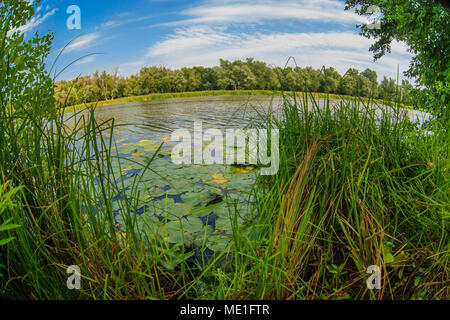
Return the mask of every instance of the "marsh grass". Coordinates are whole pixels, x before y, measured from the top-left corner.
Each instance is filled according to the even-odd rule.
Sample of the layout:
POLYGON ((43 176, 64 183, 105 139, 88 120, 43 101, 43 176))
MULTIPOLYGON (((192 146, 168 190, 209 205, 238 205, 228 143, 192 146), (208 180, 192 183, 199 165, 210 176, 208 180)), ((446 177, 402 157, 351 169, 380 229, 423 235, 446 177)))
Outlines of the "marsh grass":
MULTIPOLYGON (((374 100, 343 97, 333 106, 332 95, 317 96, 308 92, 283 96, 282 118, 267 116, 262 119, 269 130, 273 127, 280 129, 280 169, 277 175, 259 178, 254 187, 256 217, 250 230, 242 230, 238 223, 236 206, 228 209, 233 228, 232 240, 227 250, 210 257, 204 248, 199 248, 203 263, 195 264, 189 258, 198 253, 182 245, 171 245, 162 237, 157 237, 150 223, 138 229, 139 183, 156 155, 139 164, 143 170, 134 180, 125 198, 123 177, 112 168, 120 163, 110 138, 116 127, 113 119, 99 124, 94 117, 95 108, 56 106, 52 80, 45 71, 45 59, 50 51, 51 34, 26 40, 19 30, 35 13, 29 1, 11 1, 0 7, 1 24, 0 128, 0 290, 16 298, 29 299, 370 299, 448 299, 449 291, 449 152, 448 123, 430 122, 431 134, 401 116, 402 106, 377 107, 374 100), (371 291, 366 286, 368 265, 379 265, 382 270, 382 289, 371 291), (81 270, 81 290, 68 290, 66 268, 77 264, 81 270), (112 202, 116 198, 124 218, 124 234, 115 224, 112 202), (70 111, 76 125, 66 126, 64 111, 70 111)), ((223 91, 157 95, 127 98, 117 103, 189 96, 225 95, 229 94, 258 95, 266 92, 227 92, 223 91)))
MULTIPOLYGON (((280 170, 277 175, 258 179, 253 191, 257 199, 257 218, 249 232, 242 232, 237 223, 237 213, 229 208, 234 227, 230 249, 217 255, 201 266, 188 262, 193 251, 183 246, 174 246, 155 236, 150 225, 140 230, 136 223, 139 194, 137 177, 127 196, 118 200, 125 217, 125 234, 116 228, 112 210, 112 199, 122 193, 124 184, 112 169, 114 161, 119 161, 109 137, 114 135, 114 120, 97 124, 92 107, 86 112, 73 112, 76 125, 70 129, 66 127, 63 113, 47 113, 45 117, 16 110, 2 110, 0 145, 2 182, 10 189, 21 187, 19 191, 11 195, 15 208, 6 207, 0 219, 12 221, 21 227, 4 232, 15 240, 1 247, 5 268, 0 282, 1 288, 18 298, 43 299, 301 299, 448 299, 449 277, 448 262, 449 174, 448 137, 435 130, 433 135, 425 135, 406 119, 393 116, 393 111, 376 114, 374 104, 357 99, 340 101, 335 105, 327 98, 320 107, 312 94, 299 95, 285 96, 281 118, 266 117, 266 125, 280 129, 280 170), (373 291, 366 289, 368 265, 379 265, 383 270, 382 289, 373 291), (77 264, 82 270, 82 287, 80 291, 67 290, 66 267, 77 264)), ((146 172, 153 158, 140 165, 146 172)))
POLYGON ((448 243, 449 197, 449 139, 444 130, 436 130, 433 135, 425 135, 403 115, 400 108, 384 107, 355 98, 351 100, 340 100, 334 106, 328 98, 321 106, 312 95, 305 94, 299 97, 286 98, 283 109, 284 115, 281 121, 272 121, 280 130, 280 170, 277 175, 260 179, 258 188, 263 191, 260 196, 260 229, 256 239, 247 243, 239 253, 246 257, 238 269, 247 271, 230 277, 230 285, 239 280, 234 298, 309 299, 444 299, 449 297, 448 243), (383 276, 381 290, 368 290, 366 286, 366 268, 371 265, 381 266, 383 276))

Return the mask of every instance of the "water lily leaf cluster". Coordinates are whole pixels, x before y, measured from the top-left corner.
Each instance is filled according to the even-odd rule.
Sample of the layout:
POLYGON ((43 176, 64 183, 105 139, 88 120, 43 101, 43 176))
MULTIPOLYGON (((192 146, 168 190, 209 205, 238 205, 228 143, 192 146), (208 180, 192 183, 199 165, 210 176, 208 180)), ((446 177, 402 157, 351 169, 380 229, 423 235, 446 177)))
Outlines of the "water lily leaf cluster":
POLYGON ((254 202, 251 192, 257 173, 256 167, 252 165, 235 166, 212 164, 214 165, 174 164, 170 157, 172 148, 164 145, 164 141, 144 140, 133 142, 121 139, 114 151, 119 156, 113 165, 114 177, 121 193, 113 198, 112 204, 116 225, 120 232, 126 232, 124 210, 124 201, 137 201, 129 193, 139 194, 138 205, 134 204, 137 220, 136 224, 139 229, 150 233, 161 241, 174 246, 179 245, 196 248, 207 248, 215 252, 224 252, 232 238, 233 223, 245 230, 254 217, 254 202))

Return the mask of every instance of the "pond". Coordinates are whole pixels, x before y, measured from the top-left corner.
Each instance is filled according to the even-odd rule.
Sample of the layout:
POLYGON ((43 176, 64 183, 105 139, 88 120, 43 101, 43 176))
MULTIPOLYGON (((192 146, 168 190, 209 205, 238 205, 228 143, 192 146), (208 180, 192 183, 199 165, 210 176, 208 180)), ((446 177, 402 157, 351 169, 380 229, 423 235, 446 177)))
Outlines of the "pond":
MULTIPOLYGON (((117 186, 117 193, 112 199, 113 214, 118 232, 122 233, 127 231, 127 212, 134 213, 134 228, 167 246, 178 247, 182 252, 184 247, 196 248, 198 253, 189 258, 199 262, 211 259, 214 253, 226 251, 235 228, 240 228, 243 232, 250 227, 256 216, 255 201, 252 188, 258 176, 258 167, 248 163, 237 165, 214 164, 210 165, 186 164, 174 164, 171 158, 171 152, 175 142, 169 140, 173 131, 181 129, 194 130, 194 122, 202 123, 203 129, 212 128, 223 130, 237 128, 243 129, 261 125, 260 120, 262 115, 272 112, 279 117, 283 100, 279 97, 202 97, 198 98, 185 98, 132 103, 98 108, 95 114, 98 123, 114 118, 115 124, 113 139, 117 161, 113 161, 114 182, 117 186), (161 148, 157 156, 152 158, 160 146, 161 148)), ((427 114, 409 110, 409 117, 420 122, 427 118, 427 114)))
MULTIPOLYGON (((256 120, 260 119, 260 114, 271 109, 278 110, 282 103, 282 97, 272 97, 252 96, 248 97, 236 96, 222 96, 220 97, 207 97, 183 98, 130 103, 98 108, 96 112, 96 119, 100 122, 114 118, 117 125, 126 125, 115 128, 115 136, 128 138, 137 141, 150 138, 161 139, 176 130, 182 128, 193 128, 193 121, 198 120, 209 126, 221 129, 233 127, 243 128, 256 120)), ((429 113, 413 110, 407 110, 410 120, 422 122, 430 117, 429 113)), ((324 106, 324 99, 318 99, 319 106, 324 106)))
MULTIPOLYGON (((252 223, 256 214, 254 208, 255 200, 252 194, 252 188, 257 178, 258 170, 256 166, 248 163, 237 165, 213 164, 209 165, 185 164, 174 164, 170 154, 175 143, 169 139, 175 130, 184 129, 194 133, 194 122, 202 124, 203 130, 214 128, 224 132, 228 129, 244 129, 257 124, 262 114, 269 112, 273 109, 280 111, 281 98, 259 97, 202 97, 200 98, 174 99, 134 103, 97 108, 94 115, 99 124, 114 117, 115 124, 113 142, 115 155, 113 163, 114 178, 112 179, 117 186, 117 191, 112 199, 112 209, 118 233, 127 233, 127 218, 134 214, 133 228, 143 234, 159 241, 162 247, 178 248, 181 253, 185 247, 193 248, 195 253, 190 259, 202 264, 216 253, 225 251, 232 238, 233 228, 239 228, 244 232, 252 223), (160 146, 159 154, 153 157, 160 146)), ((104 206, 102 202, 96 207, 95 212, 103 211, 104 206)))

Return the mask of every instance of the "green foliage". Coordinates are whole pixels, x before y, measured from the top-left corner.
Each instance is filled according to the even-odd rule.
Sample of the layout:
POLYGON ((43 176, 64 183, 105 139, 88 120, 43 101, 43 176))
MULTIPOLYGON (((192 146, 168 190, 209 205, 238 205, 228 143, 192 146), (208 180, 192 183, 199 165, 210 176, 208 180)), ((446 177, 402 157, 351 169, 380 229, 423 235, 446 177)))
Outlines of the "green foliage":
MULTIPOLYGON (((17 192, 19 192, 21 188, 19 187, 8 190, 8 183, 4 183, 6 184, 0 186, 0 247, 6 245, 15 239, 14 237, 9 235, 9 232, 20 227, 20 225, 13 223, 13 217, 6 219, 2 216, 7 212, 4 211, 14 209, 14 203, 13 198, 17 192)), ((2 269, 4 268, 2 252, 0 250, 0 276, 2 276, 2 269)))
MULTIPOLYGON (((397 96, 391 94, 392 88, 380 87, 377 81, 377 73, 369 68, 361 73, 355 69, 349 69, 343 77, 333 67, 316 70, 310 67, 303 68, 299 67, 291 68, 269 67, 266 63, 249 58, 245 61, 234 61, 220 60, 220 65, 212 68, 202 67, 184 68, 177 70, 154 66, 142 68, 138 75, 132 75, 126 78, 117 75, 117 69, 110 74, 105 71, 100 72, 96 71, 92 76, 88 75, 69 81, 60 81, 56 83, 55 95, 56 99, 61 106, 69 106, 87 103, 121 98, 159 93, 172 93, 223 90, 265 90, 302 91, 306 89, 313 92, 352 95, 358 95, 370 98, 386 98, 393 101, 397 96)), ((404 92, 401 86, 397 92, 402 93, 403 99, 411 104, 417 105, 416 101, 410 95, 410 90, 404 92)), ((396 82, 391 79, 389 85, 394 85, 393 91, 397 93, 396 82)))
POLYGON ((41 37, 36 36, 28 41, 24 39, 25 35, 21 32, 21 28, 34 14, 34 8, 29 2, 16 0, 7 0, 2 2, 2 6, 0 6, 0 16, 2 23, 0 30, 0 39, 1 43, 0 52, 0 100, 4 109, 8 103, 9 112, 15 112, 17 116, 25 112, 29 111, 42 114, 49 111, 53 103, 53 90, 51 81, 44 71, 44 60, 49 51, 52 35, 45 35, 41 37), (42 109, 32 108, 31 105, 38 99, 46 99, 38 102, 42 109))
POLYGON ((303 95, 299 97, 285 97, 282 121, 274 120, 272 124, 280 129, 280 169, 278 174, 258 181, 260 196, 259 208, 261 226, 254 241, 248 240, 240 252, 245 256, 255 247, 260 251, 241 263, 238 270, 252 270, 251 274, 243 271, 226 282, 242 295, 262 299, 445 299, 448 295, 449 224, 448 205, 450 197, 449 160, 449 140, 444 130, 438 130, 431 136, 418 131, 400 109, 374 105, 357 99, 340 101, 332 106, 330 101, 317 101, 311 96, 303 95), (367 276, 365 272, 369 265, 379 265, 382 270, 382 289, 374 291, 368 290, 365 283, 367 276))
POLYGON ((408 69, 405 74, 410 77, 417 79, 418 85, 425 86, 425 90, 419 94, 421 104, 436 113, 440 118, 449 119, 449 112, 448 105, 450 101, 449 89, 450 77, 450 52, 449 43, 450 17, 448 9, 437 1, 419 0, 346 0, 346 10, 353 9, 360 15, 366 15, 367 8, 372 5, 378 6, 381 10, 381 28, 370 28, 365 24, 359 25, 363 36, 377 40, 370 49, 374 54, 374 58, 378 59, 387 53, 391 51, 391 44, 393 40, 403 41, 407 43, 409 49, 414 55, 408 69))
MULTIPOLYGON (((8 183, 3 184, 5 185, 0 186, 0 218, 7 209, 13 209, 14 207, 13 196, 22 188, 18 187, 7 191, 8 183)), ((12 223, 13 218, 5 219, 1 218, 0 222, 2 222, 0 225, 0 246, 5 245, 15 238, 11 236, 7 236, 6 231, 12 230, 20 227, 20 225, 12 223)))
MULTIPOLYGON (((218 229, 231 233, 217 239, 216 247, 229 249, 232 259, 226 259, 224 250, 199 269, 185 260, 193 253, 183 245, 174 246, 184 234, 168 233, 179 226, 169 222, 161 225, 168 236, 158 241, 149 237, 152 224, 143 222, 137 213, 143 194, 142 178, 151 165, 160 165, 162 173, 169 164, 156 161, 156 151, 151 157, 139 156, 141 152, 160 150, 157 144, 144 140, 135 145, 114 148, 106 137, 114 134, 114 120, 97 123, 94 109, 73 113, 77 125, 68 129, 63 114, 56 113, 51 84, 44 70, 43 58, 47 55, 50 38, 36 36, 28 41, 12 29, 21 27, 33 14, 30 1, 5 1, 0 8, 2 23, 2 45, 0 143, 0 235, 8 234, 0 251, 7 260, 5 276, 0 277, 0 288, 22 298, 33 299, 131 299, 168 298, 267 299, 442 299, 449 297, 448 251, 449 155, 448 136, 438 129, 431 136, 415 129, 415 125, 400 114, 401 108, 380 107, 359 99, 343 100, 333 106, 328 98, 320 105, 311 94, 283 99, 282 119, 264 118, 268 127, 277 127, 280 132, 280 171, 276 175, 257 180, 252 193, 256 198, 257 216, 245 234, 239 227, 241 208, 237 206, 229 212, 232 221, 218 229), (383 288, 375 293, 365 288, 366 267, 373 264, 381 265, 383 272, 383 288), (84 282, 80 291, 67 290, 67 265, 80 265, 84 282), (143 169, 137 175, 133 169, 121 168, 117 152, 136 152, 134 165, 143 169), (114 209, 120 209, 120 226, 116 225, 114 209), (116 176, 122 172, 129 180, 116 176), (217 261, 224 258, 220 269, 217 261)), ((149 68, 126 84, 114 72, 95 75, 88 94, 76 99, 90 99, 97 95, 107 99, 132 91, 141 94, 143 90, 172 90, 171 84, 209 90, 223 77, 227 86, 246 86, 250 84, 267 88, 307 84, 327 92, 342 79, 331 68, 320 71, 309 68, 266 68, 262 62, 222 62, 219 68, 189 68, 176 72, 163 68, 149 68), (243 75, 244 79, 233 78, 233 74, 243 75)), ((235 168, 236 172, 224 172, 211 177, 215 189, 220 184, 246 188, 249 182, 242 168, 235 168)), ((353 79, 352 91, 373 82, 373 73, 350 70, 346 76, 353 79), (357 81, 361 75, 369 80, 357 81)), ((189 212, 199 204, 217 202, 217 197, 205 192, 204 198, 196 199, 194 191, 184 197, 189 212)), ((191 173, 184 173, 172 166, 177 188, 184 182, 182 178, 197 177, 193 167, 185 168, 191 173)), ((202 221, 187 219, 187 231, 198 235, 204 226, 202 221)), ((152 174, 149 183, 163 195, 163 177, 152 174)), ((165 207, 174 216, 183 216, 184 210, 172 203, 165 207)), ((392 81, 387 80, 383 90, 391 94, 392 81)))

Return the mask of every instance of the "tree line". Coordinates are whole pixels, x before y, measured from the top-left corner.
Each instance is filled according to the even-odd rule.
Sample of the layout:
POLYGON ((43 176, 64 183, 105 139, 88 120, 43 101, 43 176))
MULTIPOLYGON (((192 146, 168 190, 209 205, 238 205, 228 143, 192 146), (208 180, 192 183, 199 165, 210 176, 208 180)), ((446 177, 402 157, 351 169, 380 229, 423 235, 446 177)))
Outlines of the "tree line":
POLYGON ((64 80, 55 83, 55 98, 62 105, 72 105, 139 95, 158 93, 183 92, 217 90, 267 90, 302 91, 306 90, 314 92, 348 95, 355 95, 393 101, 399 101, 404 104, 415 105, 416 90, 409 81, 405 80, 399 83, 393 79, 384 77, 379 84, 377 72, 368 68, 361 72, 354 68, 349 68, 343 76, 332 67, 317 70, 310 67, 272 67, 261 61, 257 61, 249 57, 245 61, 237 60, 233 62, 221 59, 219 66, 211 67, 186 67, 176 70, 161 66, 142 67, 138 73, 127 77, 120 76, 116 67, 109 73, 104 70, 101 72, 97 71, 92 75, 87 75, 68 81, 64 80))

